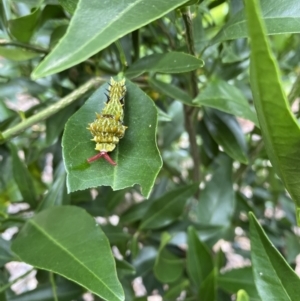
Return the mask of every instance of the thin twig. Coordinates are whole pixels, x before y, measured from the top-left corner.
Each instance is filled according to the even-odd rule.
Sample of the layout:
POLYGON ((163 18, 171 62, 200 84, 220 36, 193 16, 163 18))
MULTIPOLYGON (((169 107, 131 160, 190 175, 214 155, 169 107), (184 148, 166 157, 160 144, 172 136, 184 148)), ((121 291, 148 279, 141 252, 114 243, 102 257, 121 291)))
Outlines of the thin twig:
POLYGON ((140 58, 140 33, 139 29, 136 30, 132 32, 132 37, 133 51, 132 62, 134 62, 140 58))
POLYGON ((54 301, 58 301, 56 286, 56 285, 53 272, 50 272, 50 281, 52 289, 52 290, 54 301))
POLYGON ((25 49, 33 51, 38 53, 47 54, 49 51, 46 49, 36 45, 29 44, 23 43, 16 41, 4 40, 0 40, 0 46, 14 46, 16 47, 25 49))
POLYGON ((1 133, 0 134, 0 144, 2 144, 8 140, 12 138, 31 126, 39 122, 48 118, 58 112, 62 109, 66 107, 75 101, 91 89, 97 86, 102 82, 105 81, 103 78, 97 77, 90 80, 86 83, 65 97, 58 102, 50 106, 18 124, 1 133))
MULTIPOLYGON (((185 122, 185 126, 189 136, 190 145, 191 149, 191 153, 193 160, 194 164, 193 177, 194 182, 199 183, 201 179, 200 170, 200 157, 199 150, 196 139, 196 133, 195 129, 196 125, 198 108, 188 106, 184 105, 185 122)), ((186 40, 189 53, 195 56, 195 52, 194 43, 192 22, 189 9, 189 8, 182 8, 182 15, 183 19, 186 29, 186 40)), ((191 89, 192 97, 194 98, 199 94, 198 86, 198 82, 197 75, 196 71, 191 71, 191 89)))

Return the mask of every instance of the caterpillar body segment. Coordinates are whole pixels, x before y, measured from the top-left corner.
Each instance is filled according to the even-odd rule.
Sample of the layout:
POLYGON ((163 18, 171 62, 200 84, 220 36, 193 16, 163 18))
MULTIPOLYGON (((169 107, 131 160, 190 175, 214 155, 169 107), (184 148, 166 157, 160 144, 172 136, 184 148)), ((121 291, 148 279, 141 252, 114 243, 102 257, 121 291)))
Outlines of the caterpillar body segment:
POLYGON ((107 98, 107 102, 101 113, 96 113, 96 118, 94 122, 90 123, 87 129, 90 131, 93 137, 91 140, 95 142, 96 146, 95 149, 100 152, 87 160, 89 163, 103 157, 112 165, 116 165, 116 163, 111 159, 107 153, 113 151, 121 138, 123 138, 125 131, 127 127, 123 125, 124 113, 123 107, 126 90, 125 79, 120 81, 116 81, 112 78, 111 78, 108 90, 107 98))

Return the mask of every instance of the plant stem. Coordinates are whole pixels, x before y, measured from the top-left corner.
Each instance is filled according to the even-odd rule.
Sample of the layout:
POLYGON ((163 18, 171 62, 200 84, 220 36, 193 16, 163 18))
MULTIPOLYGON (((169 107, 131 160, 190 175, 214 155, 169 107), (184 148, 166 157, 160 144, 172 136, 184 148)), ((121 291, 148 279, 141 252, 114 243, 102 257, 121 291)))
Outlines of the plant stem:
POLYGON ((101 82, 105 81, 103 78, 97 77, 90 80, 86 83, 65 97, 58 102, 50 106, 34 115, 18 124, 0 134, 0 144, 2 144, 8 140, 12 138, 31 126, 39 122, 48 118, 61 110, 75 101, 84 94, 88 91, 96 86, 98 86, 101 82))
POLYGON ((4 285, 5 286, 0 287, 0 293, 4 292, 5 290, 9 288, 14 284, 20 280, 24 278, 30 274, 34 269, 33 267, 32 269, 23 274, 12 281, 4 285))
POLYGON ((52 290, 54 301, 58 301, 57 293, 56 289, 56 285, 53 272, 50 272, 50 281, 52 289, 52 290))
MULTIPOLYGON (((194 164, 193 177, 194 182, 200 183, 201 179, 200 170, 200 159, 199 150, 196 139, 196 130, 195 132, 197 114, 198 112, 198 108, 191 107, 186 105, 184 105, 185 122, 185 126, 189 136, 190 145, 191 149, 191 153, 193 160, 194 164)), ((186 29, 186 40, 189 53, 195 56, 195 52, 194 43, 192 22, 189 9, 185 7, 182 10, 182 15, 183 19, 186 29)), ((198 82, 196 70, 191 72, 191 87, 192 97, 194 98, 199 94, 198 86, 198 82)))
POLYGON ((1 40, 0 41, 0 46, 13 46, 29 50, 31 50, 38 53, 47 54, 49 52, 48 50, 43 48, 36 45, 29 44, 23 43, 17 41, 1 40))
POLYGON ((133 50, 132 62, 134 62, 139 59, 140 55, 140 34, 139 29, 136 30, 132 32, 132 38, 133 50))

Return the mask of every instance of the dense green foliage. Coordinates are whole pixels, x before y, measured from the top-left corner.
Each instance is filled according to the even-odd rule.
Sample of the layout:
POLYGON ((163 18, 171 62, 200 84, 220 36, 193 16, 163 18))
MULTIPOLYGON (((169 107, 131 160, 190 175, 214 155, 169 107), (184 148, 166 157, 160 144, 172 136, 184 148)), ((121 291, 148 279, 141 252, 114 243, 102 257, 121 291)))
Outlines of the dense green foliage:
MULTIPOLYGON (((300 72, 300 2, 296 0, 244 0, 222 0, 218 1, 176 0, 169 1, 155 0, 3 0, 0 4, 0 222, 2 236, 0 240, 0 301, 82 301, 88 299, 113 301, 150 300, 149 296, 157 296, 155 300, 246 301, 300 300, 300 280, 295 271, 300 250, 299 230, 300 220, 300 133, 299 122, 300 72), (95 144, 87 127, 106 104, 109 78, 126 78, 125 114, 124 123, 128 128, 111 156, 118 165, 114 166, 102 159, 89 164, 86 159, 96 154, 95 144), (34 288, 16 292, 10 277, 11 265, 15 260, 32 265, 37 283, 34 288)), ((28 277, 28 272, 21 275, 19 280, 28 277)))

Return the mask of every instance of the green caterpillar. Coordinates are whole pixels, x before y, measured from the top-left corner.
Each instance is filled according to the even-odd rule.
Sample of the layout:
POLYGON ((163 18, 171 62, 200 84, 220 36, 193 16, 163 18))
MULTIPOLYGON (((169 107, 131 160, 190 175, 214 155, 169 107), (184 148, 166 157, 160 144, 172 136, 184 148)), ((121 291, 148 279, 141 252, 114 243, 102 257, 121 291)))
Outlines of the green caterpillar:
POLYGON ((119 141, 124 135, 127 127, 123 125, 124 114, 124 110, 123 110, 125 94, 126 92, 125 79, 120 81, 116 81, 112 78, 111 78, 108 90, 107 101, 104 108, 100 114, 96 113, 96 118, 94 122, 90 123, 87 129, 90 131, 93 136, 91 140, 96 142, 96 146, 95 149, 100 152, 96 155, 86 160, 90 163, 102 157, 108 161, 112 165, 118 164, 112 160, 108 154, 108 152, 112 152, 115 148, 119 141))

